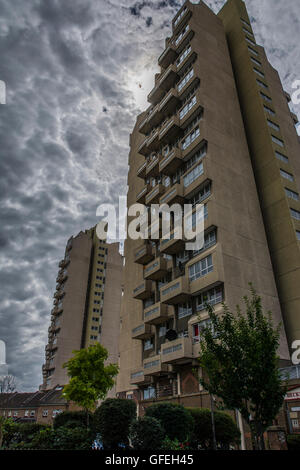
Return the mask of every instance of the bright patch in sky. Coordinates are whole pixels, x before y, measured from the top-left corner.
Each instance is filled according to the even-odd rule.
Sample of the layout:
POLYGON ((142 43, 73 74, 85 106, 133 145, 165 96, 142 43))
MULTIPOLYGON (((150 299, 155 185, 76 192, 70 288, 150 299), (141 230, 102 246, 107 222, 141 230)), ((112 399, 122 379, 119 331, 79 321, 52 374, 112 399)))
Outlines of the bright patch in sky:
POLYGON ((155 73, 159 72, 158 68, 144 68, 142 65, 137 71, 133 72, 129 71, 125 81, 127 89, 132 93, 135 105, 137 109, 141 112, 145 110, 149 106, 149 102, 147 100, 147 96, 154 86, 154 77, 155 73))

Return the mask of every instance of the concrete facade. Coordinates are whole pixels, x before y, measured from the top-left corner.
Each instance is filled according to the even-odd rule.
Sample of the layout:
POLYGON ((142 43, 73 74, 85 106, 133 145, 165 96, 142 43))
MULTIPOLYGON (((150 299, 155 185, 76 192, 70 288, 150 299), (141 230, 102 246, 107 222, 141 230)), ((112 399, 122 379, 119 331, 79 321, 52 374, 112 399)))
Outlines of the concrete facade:
MULTIPOLYGON (((57 278, 57 289, 54 295, 54 304, 51 314, 51 324, 49 328, 49 339, 46 348, 46 359, 43 368, 43 389, 51 389, 57 385, 64 385, 69 382, 67 372, 62 365, 72 357, 72 352, 100 342, 109 352, 108 363, 118 363, 118 339, 120 315, 121 295, 122 257, 119 252, 117 243, 109 244, 102 240, 98 240, 95 227, 80 233, 75 237, 71 237, 67 244, 64 258, 59 264, 60 269, 57 278)), ((110 395, 115 393, 111 390, 110 395)))
MULTIPOLYGON (((249 295, 250 281, 262 299, 263 307, 272 311, 274 323, 282 322, 282 301, 279 297, 270 253, 274 255, 265 231, 266 224, 255 177, 256 172, 244 123, 222 15, 218 17, 202 2, 194 5, 187 1, 172 21, 172 36, 166 39, 165 49, 158 60, 161 70, 155 77, 155 86, 148 96, 149 108, 138 117, 130 139, 127 207, 138 202, 148 205, 155 203, 204 203, 206 208, 205 221, 205 244, 201 252, 184 251, 185 246, 182 240, 171 239, 126 240, 124 252, 125 259, 124 276, 126 280, 121 310, 120 353, 120 372, 117 383, 118 396, 134 398, 138 403, 140 412, 155 400, 179 402, 187 406, 209 406, 208 394, 201 389, 193 371, 197 366, 201 326, 206 324, 208 315, 202 304, 207 300, 215 305, 216 312, 222 313, 222 300, 232 309, 241 302, 244 295, 249 295), (175 338, 169 341, 165 335, 168 330, 175 330, 175 338)), ((290 355, 285 330, 282 326, 279 353, 283 365, 289 364, 290 355)), ((286 115, 286 126, 292 125, 292 118, 282 102, 286 115)), ((294 247, 299 250, 296 240, 294 231, 294 247)), ((290 218, 286 225, 293 227, 290 218)), ((284 99, 278 96, 278 103, 284 99)))

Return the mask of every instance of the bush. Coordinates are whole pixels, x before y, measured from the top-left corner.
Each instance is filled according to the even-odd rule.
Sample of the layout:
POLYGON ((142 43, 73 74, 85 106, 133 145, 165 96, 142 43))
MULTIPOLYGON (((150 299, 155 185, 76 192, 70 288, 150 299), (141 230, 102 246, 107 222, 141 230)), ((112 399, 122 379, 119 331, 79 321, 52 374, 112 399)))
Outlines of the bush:
POLYGON ((185 440, 186 441, 181 442, 177 439, 171 440, 171 439, 167 437, 163 440, 161 448, 163 450, 169 451, 167 450, 189 450, 192 448, 189 441, 185 440))
POLYGON ((13 449, 24 449, 31 448, 32 441, 36 435, 40 433, 40 431, 48 428, 48 426, 42 424, 36 423, 16 423, 7 421, 8 422, 4 428, 3 445, 4 448, 13 449))
POLYGON ((146 416, 153 417, 160 421, 162 427, 165 432, 165 436, 169 437, 172 440, 178 438, 181 442, 188 439, 192 432, 193 428, 193 420, 189 412, 181 405, 169 403, 156 403, 146 408, 146 416))
POLYGON ((136 405, 134 401, 127 399, 112 399, 108 398, 95 411, 93 421, 93 428, 94 434, 100 434, 105 449, 117 449, 119 445, 123 445, 128 446, 129 428, 136 415, 136 405))
POLYGON ((287 438, 288 450, 291 451, 299 451, 300 449, 300 435, 288 435, 287 438))
POLYGON ((92 446, 93 438, 90 430, 81 426, 70 429, 71 428, 62 426, 53 431, 54 434, 50 442, 53 443, 53 449, 62 450, 90 450, 92 446))
MULTIPOLYGON (((64 412, 57 414, 53 422, 53 428, 56 429, 62 426, 64 426, 69 422, 76 423, 78 428, 79 427, 86 427, 87 425, 87 415, 86 411, 64 411, 64 412)), ((89 426, 92 427, 93 414, 89 412, 89 426)))
POLYGON ((156 419, 151 417, 145 416, 146 417, 139 418, 131 424, 130 431, 130 437, 134 450, 159 450, 161 447, 162 441, 164 437, 164 432, 159 421, 156 419))
POLYGON ((42 430, 34 436, 31 443, 30 448, 34 450, 52 450, 54 447, 54 441, 55 431, 51 428, 50 427, 43 430, 42 430))
MULTIPOLYGON (((203 449, 212 449, 212 433, 211 412, 209 409, 199 408, 187 408, 194 420, 194 428, 192 438, 193 446, 197 448, 199 446, 203 449)), ((219 411, 215 411, 215 421, 216 439, 218 447, 224 448, 228 448, 230 444, 237 444, 240 439, 240 432, 232 418, 227 413, 219 411)))

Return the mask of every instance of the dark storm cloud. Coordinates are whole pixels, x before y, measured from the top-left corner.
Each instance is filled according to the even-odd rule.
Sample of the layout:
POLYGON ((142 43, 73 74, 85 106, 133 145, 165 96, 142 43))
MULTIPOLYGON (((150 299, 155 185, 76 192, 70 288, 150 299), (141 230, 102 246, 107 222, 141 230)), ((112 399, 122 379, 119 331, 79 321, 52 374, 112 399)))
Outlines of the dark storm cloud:
MULTIPOLYGON (((136 101, 142 73, 149 71, 149 84, 141 83, 145 97, 152 87, 157 58, 164 46, 164 38, 170 34, 171 19, 183 1, 79 0, 0 0, 0 79, 7 83, 7 104, 0 106, 0 212, 1 220, 0 243, 0 337, 6 341, 10 373, 16 375, 22 390, 34 390, 42 380, 41 373, 58 263, 63 255, 66 242, 70 236, 96 224, 96 207, 102 203, 117 204, 118 196, 126 194, 128 149, 129 134, 141 105, 136 101)), ((296 40, 299 29, 299 2, 291 2, 287 9, 285 0, 246 1, 251 15, 255 18, 254 28, 258 42, 264 43, 272 63, 279 70, 288 90, 293 79, 299 78, 299 48, 296 40)), ((224 0, 208 0, 208 4, 217 11, 223 4, 224 0)))

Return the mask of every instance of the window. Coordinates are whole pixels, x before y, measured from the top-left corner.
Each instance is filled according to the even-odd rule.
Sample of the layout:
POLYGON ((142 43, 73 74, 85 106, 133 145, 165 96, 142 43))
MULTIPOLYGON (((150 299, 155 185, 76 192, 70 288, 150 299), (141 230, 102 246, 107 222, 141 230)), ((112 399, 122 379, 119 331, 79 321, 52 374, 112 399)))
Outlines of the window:
POLYGON ((177 46, 180 42, 189 29, 189 25, 187 24, 185 27, 177 37, 175 41, 175 45, 177 46))
POLYGON ((192 68, 179 83, 178 86, 178 91, 180 92, 193 76, 194 75, 194 71, 192 68))
POLYGON ((268 107, 264 105, 264 110, 269 114, 273 116, 276 114, 273 110, 268 107))
POLYGON ((208 183, 204 185, 202 189, 197 192, 195 196, 188 200, 188 203, 193 205, 191 206, 195 207, 198 203, 199 204, 208 197, 211 193, 211 185, 212 184, 208 183))
POLYGON ((245 37, 246 41, 250 44, 254 46, 256 46, 256 43, 249 38, 247 37, 245 37))
POLYGON ((206 275, 213 270, 212 255, 210 255, 205 258, 201 260, 189 267, 189 277, 191 282, 206 275))
POLYGON ((257 69, 255 68, 253 68, 254 72, 258 75, 263 78, 265 77, 265 74, 257 69))
POLYGON ((205 304, 208 303, 211 305, 214 305, 223 301, 223 290, 222 286, 218 286, 202 293, 196 297, 196 311, 200 311, 205 309, 205 304))
POLYGON ((249 26, 250 28, 250 25, 247 21, 242 18, 241 17, 241 21, 245 26, 249 26))
POLYGON ((98 326, 93 326, 92 324, 91 329, 91 330, 96 331, 98 331, 98 326))
POLYGON ((205 203, 203 208, 203 212, 202 210, 198 211, 197 210, 192 213, 191 215, 187 216, 185 224, 186 224, 186 228, 190 230, 191 229, 195 229, 197 220, 198 222, 200 221, 204 218, 205 220, 208 216, 208 211, 207 204, 205 203))
POLYGON ((101 311, 99 309, 93 308, 93 312, 95 313, 99 313, 101 311))
POLYGON ((197 127, 183 140, 182 145, 182 149, 184 150, 200 135, 200 131, 199 127, 197 127))
POLYGON ((243 28, 243 31, 247 34, 253 37, 254 39, 254 37, 253 33, 248 30, 249 29, 243 28))
POLYGON ((278 133, 280 130, 280 129, 279 125, 275 124, 272 120, 271 122, 268 118, 267 122, 269 126, 270 127, 277 131, 278 133))
POLYGON ((300 241, 300 231, 296 231, 296 235, 298 240, 300 241))
POLYGON ((97 340, 97 336, 93 335, 91 335, 90 338, 92 340, 97 340))
POLYGON ((184 318, 184 317, 192 315, 192 307, 191 302, 186 302, 186 303, 178 305, 178 319, 184 318))
POLYGON ((14 411, 13 416, 16 417, 18 416, 18 411, 14 411))
POLYGON ((264 100, 268 102, 272 102, 272 99, 268 96, 266 95, 262 92, 260 92, 260 94, 264 100))
POLYGON ((300 212, 291 208, 290 211, 291 209, 291 214, 294 219, 299 220, 300 220, 300 212))
POLYGON ((280 139, 272 135, 272 141, 276 144, 282 147, 284 147, 284 142, 280 139))
POLYGON ((153 386, 149 386, 148 388, 144 389, 143 393, 143 397, 145 401, 147 399, 151 399, 155 398, 156 394, 155 389, 153 386))
POLYGON ((185 165, 185 171, 186 171, 190 168, 197 162, 205 157, 207 152, 207 147, 205 144, 200 150, 195 153, 192 157, 188 159, 185 165))
POLYGON ((280 173, 282 177, 289 180, 290 181, 294 181, 294 179, 293 175, 281 169, 280 168, 280 173))
POLYGON ((196 103, 197 101, 196 96, 194 96, 182 109, 180 112, 179 116, 180 120, 189 112, 196 103))
POLYGON ((33 411, 30 411, 30 416, 33 417, 35 416, 35 410, 31 410, 33 411))
POLYGON ((52 411, 52 417, 54 417, 59 414, 62 413, 63 410, 61 409, 56 409, 52 411))
POLYGON ((48 410, 43 410, 42 415, 43 417, 47 417, 48 415, 48 410))
POLYGON ((200 162, 195 168, 186 175, 183 179, 184 187, 186 187, 193 183, 199 176, 203 174, 203 162, 200 162))
POLYGON ((252 62, 259 66, 262 66, 261 62, 260 62, 254 58, 252 57, 250 57, 252 62))
POLYGON ((161 337, 165 336, 167 330, 166 326, 161 326, 160 328, 159 326, 158 336, 161 337))
POLYGON ((190 44, 180 56, 177 60, 176 63, 177 67, 184 61, 187 56, 191 51, 191 47, 190 44))
POLYGON ((267 89, 268 87, 269 86, 260 80, 258 79, 256 80, 258 84, 262 87, 267 89))
POLYGON ((180 21, 184 15, 187 10, 187 7, 185 6, 182 11, 176 19, 174 23, 174 26, 178 26, 177 25, 180 21))
POLYGON ((201 333, 205 328, 210 327, 212 328, 212 323, 210 319, 206 319, 201 321, 200 322, 193 325, 193 342, 195 343, 200 341, 201 333))
POLYGON ((25 418, 26 417, 29 417, 29 410, 26 410, 24 413, 25 418))
POLYGON ((99 321, 99 317, 92 317, 92 321, 98 322, 99 321))
POLYGON ((152 339, 150 339, 145 341, 144 342, 144 351, 148 350, 153 349, 153 344, 152 339))
POLYGON ((299 201, 300 197, 299 199, 299 194, 287 188, 285 188, 286 195, 290 198, 291 198, 295 200, 299 201))
POLYGON ((204 235, 204 243, 203 247, 199 250, 194 250, 193 253, 193 257, 194 257, 203 251, 204 251, 215 244, 217 240, 216 234, 216 230, 214 230, 204 235))
POLYGON ((292 427, 295 428, 299 428, 299 420, 297 419, 293 419, 291 420, 292 424, 292 427))
POLYGON ((248 48, 249 52, 257 56, 259 56, 258 52, 251 47, 249 45, 248 48))

